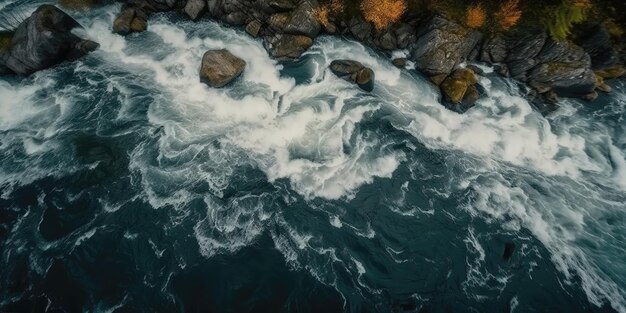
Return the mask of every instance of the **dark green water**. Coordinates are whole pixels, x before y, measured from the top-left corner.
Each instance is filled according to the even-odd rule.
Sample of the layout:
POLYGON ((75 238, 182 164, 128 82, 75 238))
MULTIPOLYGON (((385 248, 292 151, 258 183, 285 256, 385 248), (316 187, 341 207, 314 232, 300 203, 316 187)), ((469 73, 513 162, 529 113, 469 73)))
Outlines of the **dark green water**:
MULTIPOLYGON (((448 111, 438 103, 438 94, 422 77, 393 68, 389 60, 356 43, 336 38, 321 38, 300 62, 280 65, 270 59, 260 43, 240 32, 205 20, 194 24, 173 13, 154 16, 148 32, 123 38, 109 32, 116 6, 74 15, 86 28, 86 33, 103 45, 99 51, 75 63, 65 64, 21 80, 0 79, 0 312, 619 312, 626 312, 626 98, 624 81, 613 82, 614 92, 591 104, 570 101, 548 119, 533 111, 513 84, 489 73, 481 82, 489 95, 464 116, 448 111), (224 90, 213 90, 201 84, 196 76, 203 52, 212 48, 227 48, 249 63, 243 77, 224 90), (329 62, 339 58, 354 58, 374 68, 378 82, 371 95, 324 72, 329 62)), ((3 2, 1 10, 33 10, 38 2, 3 2)))

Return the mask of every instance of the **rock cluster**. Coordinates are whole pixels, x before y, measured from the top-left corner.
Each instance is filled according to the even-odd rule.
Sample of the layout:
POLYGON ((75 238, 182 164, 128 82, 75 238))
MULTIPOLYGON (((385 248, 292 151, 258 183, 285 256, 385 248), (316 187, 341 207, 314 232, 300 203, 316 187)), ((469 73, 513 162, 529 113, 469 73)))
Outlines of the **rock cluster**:
MULTIPOLYGON (((113 32, 124 35, 147 30, 150 13, 177 10, 183 12, 194 21, 206 16, 228 24, 242 27, 250 35, 261 39, 272 57, 282 61, 297 59, 312 45, 315 38, 323 32, 349 36, 386 52, 401 49, 408 51, 407 57, 394 60, 394 65, 404 69, 409 60, 436 85, 440 87, 446 106, 457 112, 463 112, 472 107, 473 103, 480 98, 481 93, 477 78, 480 73, 464 68, 465 62, 483 62, 493 65, 498 73, 513 78, 530 87, 530 94, 542 112, 547 112, 558 107, 559 96, 574 97, 593 100, 599 92, 607 92, 611 89, 604 81, 624 75, 623 55, 614 48, 615 40, 604 25, 591 25, 573 42, 552 40, 545 31, 533 29, 520 29, 508 33, 488 36, 440 16, 423 17, 411 16, 383 30, 376 29, 372 24, 357 16, 345 21, 325 21, 323 26, 316 17, 316 10, 321 5, 314 0, 126 0, 113 24, 113 32)), ((54 6, 44 5, 18 27, 13 35, 0 34, 0 73, 9 72, 27 74, 82 55, 98 47, 96 43, 80 39, 69 32, 79 24, 54 6)), ((338 60, 331 65, 331 70, 340 77, 355 83, 365 90, 373 89, 374 73, 356 61, 338 60)), ((234 62, 232 69, 246 67, 240 62, 234 62)), ((237 69, 228 75, 240 75, 237 69)), ((207 73, 202 78, 209 81, 207 73)))
POLYGON ((0 73, 12 73, 20 75, 28 75, 35 72, 69 60, 75 60, 98 48, 99 44, 91 40, 83 39, 72 33, 72 29, 81 27, 78 22, 54 6, 50 5, 42 5, 29 17, 19 24, 14 33, 9 34, 5 33, 3 39, 8 44, 0 46, 0 73))
MULTIPOLYGON (((120 15, 126 27, 132 15, 126 11, 133 8, 146 13, 179 9, 195 20, 205 15, 231 25, 244 27, 251 36, 261 38, 272 57, 284 61, 297 58, 313 44, 314 38, 323 32, 353 37, 364 43, 385 51, 405 49, 409 52, 408 60, 400 58, 393 63, 402 69, 410 59, 419 71, 430 78, 432 82, 440 87, 449 108, 459 112, 469 109, 480 96, 480 87, 476 82, 476 72, 471 75, 460 66, 465 62, 485 62, 494 66, 500 74, 513 78, 531 87, 531 93, 543 112, 556 109, 559 96, 577 97, 590 100, 597 96, 596 90, 604 91, 609 89, 603 80, 624 74, 619 54, 612 47, 608 32, 604 26, 593 26, 577 45, 571 42, 558 42, 551 39, 544 30, 523 29, 504 35, 487 36, 440 16, 433 16, 425 19, 410 16, 384 30, 379 30, 358 15, 347 21, 327 21, 322 26, 314 14, 320 3, 314 0, 129 0, 120 15)), ((353 74, 340 74, 352 80, 353 74)))
POLYGON ((330 70, 336 75, 341 78, 347 81, 358 85, 362 89, 369 92, 373 90, 374 86, 375 76, 373 70, 365 66, 359 62, 351 60, 336 60, 331 62, 330 66, 330 70))

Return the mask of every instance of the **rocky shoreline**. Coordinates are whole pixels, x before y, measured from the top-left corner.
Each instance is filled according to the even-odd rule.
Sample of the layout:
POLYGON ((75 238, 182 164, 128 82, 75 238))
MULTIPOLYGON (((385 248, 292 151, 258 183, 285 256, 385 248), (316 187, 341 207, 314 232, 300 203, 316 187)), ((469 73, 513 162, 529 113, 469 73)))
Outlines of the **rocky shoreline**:
MULTIPOLYGON (((481 89, 477 82, 480 71, 464 64, 468 62, 482 62, 493 66, 500 75, 513 78, 527 87, 528 95, 539 111, 545 114, 558 108, 559 97, 575 97, 592 101, 598 96, 598 92, 609 92, 610 88, 603 80, 616 78, 624 75, 624 58, 613 45, 609 32, 603 24, 591 25, 578 45, 570 41, 554 41, 543 29, 518 29, 505 34, 486 35, 438 15, 426 16, 407 16, 401 21, 381 31, 359 16, 348 21, 319 23, 315 11, 320 4, 315 0, 130 0, 124 3, 112 26, 114 32, 122 35, 145 31, 149 26, 149 16, 155 12, 181 11, 192 19, 211 18, 232 26, 244 28, 251 36, 261 38, 272 57, 281 61, 295 60, 312 45, 316 37, 322 34, 347 36, 390 55, 392 51, 403 50, 408 52, 407 58, 392 60, 397 67, 404 67, 409 60, 415 64, 417 70, 426 76, 442 90, 444 105, 455 112, 466 112, 481 96, 481 89)), ((15 48, 8 53, 0 48, 0 71, 8 65, 6 55, 15 55, 15 48)), ((367 72, 372 79, 364 89, 371 90, 374 73, 367 72)), ((27 74, 32 71, 19 71, 9 68, 17 74, 27 74)), ((92 51, 95 44, 90 44, 85 51, 92 51)), ((359 67, 358 59, 350 66, 359 67)), ((241 73, 234 70, 235 77, 241 73)), ((72 38, 71 42, 82 42, 72 38)), ((350 80, 356 82, 356 75, 350 80)), ((203 69, 208 68, 203 61, 203 69)), ((77 53, 67 53, 71 56, 77 53)))

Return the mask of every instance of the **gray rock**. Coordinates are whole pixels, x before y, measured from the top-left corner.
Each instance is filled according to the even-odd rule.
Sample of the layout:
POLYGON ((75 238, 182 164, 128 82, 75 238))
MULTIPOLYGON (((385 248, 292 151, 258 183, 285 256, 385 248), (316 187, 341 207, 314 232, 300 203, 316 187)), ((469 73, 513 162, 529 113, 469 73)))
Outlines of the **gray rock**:
POLYGON ((71 32, 75 28, 81 27, 75 20, 54 6, 50 5, 42 5, 29 17, 18 26, 11 40, 11 46, 0 51, 0 68, 6 68, 15 74, 27 75, 63 62, 81 57, 99 47, 98 43, 80 38, 71 32))
POLYGON ((611 67, 620 62, 619 54, 613 46, 611 42, 611 37, 606 27, 602 24, 598 24, 587 29, 585 33, 590 35, 583 39, 581 47, 590 55, 593 69, 602 69, 611 67))
POLYGON ((238 12, 233 12, 227 15, 224 19, 225 22, 231 25, 237 26, 241 26, 245 25, 248 21, 249 17, 246 13, 241 11, 236 11, 238 12))
POLYGON ((417 42, 411 47, 413 60, 419 69, 427 75, 432 76, 448 74, 460 63, 464 61, 480 40, 483 35, 479 32, 472 30, 438 16, 435 16, 419 30, 417 42))
POLYGON ((363 18, 359 16, 355 16, 349 21, 348 28, 351 34, 356 38, 361 41, 368 41, 371 37, 371 35, 374 30, 374 26, 370 23, 366 22, 363 18))
POLYGON ((380 36, 380 37, 375 40, 375 44, 381 49, 386 50, 393 50, 397 49, 397 39, 393 31, 384 31, 380 36))
POLYGON ((508 54, 506 40, 500 35, 496 35, 484 41, 481 51, 480 58, 481 61, 491 63, 500 63, 504 62, 508 54))
POLYGON ((301 35, 281 34, 277 34, 266 38, 265 39, 265 45, 271 56, 281 61, 292 60, 297 58, 313 44, 313 40, 309 37, 301 35))
POLYGON ((540 53, 548 39, 548 34, 542 30, 540 31, 522 31, 510 34, 507 39, 508 39, 507 48, 508 46, 508 53, 505 61, 508 63, 515 61, 531 59, 535 58, 540 53))
POLYGON ((240 58, 235 56, 227 50, 222 49, 220 50, 209 50, 204 54, 200 71, 200 77, 202 81, 215 88, 220 88, 226 85, 241 75, 246 67, 246 62, 240 58))
POLYGON ((366 91, 370 92, 374 89, 375 73, 371 69, 366 67, 359 62, 351 60, 336 60, 331 62, 330 66, 330 70, 336 75, 341 78, 347 81, 358 85, 362 89, 366 91))
POLYGON ((268 2, 269 6, 270 7, 277 12, 288 12, 293 10, 296 8, 296 4, 292 3, 294 2, 290 0, 272 0, 268 2))
POLYGON ((316 0, 301 0, 301 1, 297 8, 289 14, 289 20, 284 26, 282 30, 284 33, 296 35, 303 35, 312 38, 317 37, 321 30, 321 26, 316 17, 315 16, 315 8, 319 6, 316 0))
POLYGON ((416 42, 417 38, 415 34, 415 29, 411 25, 407 24, 399 24, 397 28, 394 28, 395 36, 397 40, 397 47, 400 49, 405 49, 416 42))
POLYGON ((556 42, 549 39, 541 51, 536 57, 536 62, 541 64, 536 66, 527 74, 528 80, 549 85, 560 95, 565 96, 581 96, 590 94, 595 89, 596 79, 595 75, 591 69, 591 61, 589 55, 580 47, 570 42, 556 42))
POLYGON ((184 8, 184 12, 194 21, 198 19, 203 16, 206 12, 207 8, 207 5, 206 0, 187 0, 187 2, 184 8))

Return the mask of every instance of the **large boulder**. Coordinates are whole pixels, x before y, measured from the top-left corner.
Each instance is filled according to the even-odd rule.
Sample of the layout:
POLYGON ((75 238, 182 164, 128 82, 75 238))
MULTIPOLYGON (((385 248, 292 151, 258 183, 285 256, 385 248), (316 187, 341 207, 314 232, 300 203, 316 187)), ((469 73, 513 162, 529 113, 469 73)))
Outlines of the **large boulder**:
POLYGON ((272 57, 281 61, 286 61, 295 59, 299 57, 313 44, 313 40, 309 37, 301 35, 277 34, 265 38, 265 45, 267 49, 272 57))
POLYGON ((468 68, 462 68, 455 71, 450 76, 443 80, 440 86, 444 100, 444 105, 455 112, 462 113, 474 106, 476 101, 481 97, 481 92, 477 84, 478 80, 474 71, 468 68))
POLYGON ((0 68, 5 68, 16 74, 27 75, 63 62, 81 57, 98 48, 98 44, 92 41, 83 39, 72 33, 72 29, 81 27, 78 22, 56 7, 51 5, 42 5, 29 17, 20 24, 12 35, 10 45, 0 50, 0 68))
POLYGON ((559 95, 580 97, 588 95, 594 91, 596 84, 596 77, 594 73, 591 69, 591 61, 589 55, 580 47, 570 42, 564 41, 554 41, 549 38, 543 48, 534 60, 538 64, 534 67, 526 74, 529 81, 546 84, 553 88, 559 95))
POLYGON ((330 70, 336 75, 341 78, 347 81, 358 85, 362 89, 369 92, 373 90, 374 86, 375 77, 375 73, 371 69, 366 67, 359 62, 351 60, 336 60, 331 62, 330 66, 330 70))
POLYGON ((228 84, 242 74, 246 66, 246 62, 240 58, 234 55, 227 50, 222 49, 220 50, 209 50, 204 54, 200 71, 200 77, 202 81, 215 88, 220 88, 228 84))
POLYGON ((435 16, 418 31, 418 37, 417 41, 411 48, 412 59, 416 64, 417 68, 430 77, 432 76, 447 75, 459 64, 467 59, 469 55, 482 38, 482 34, 439 16, 435 16))
POLYGON ((581 46, 590 56, 593 70, 600 69, 609 68, 619 63, 619 53, 613 46, 610 33, 609 32, 604 24, 599 24, 591 26, 584 29, 587 36, 583 38, 581 46))

